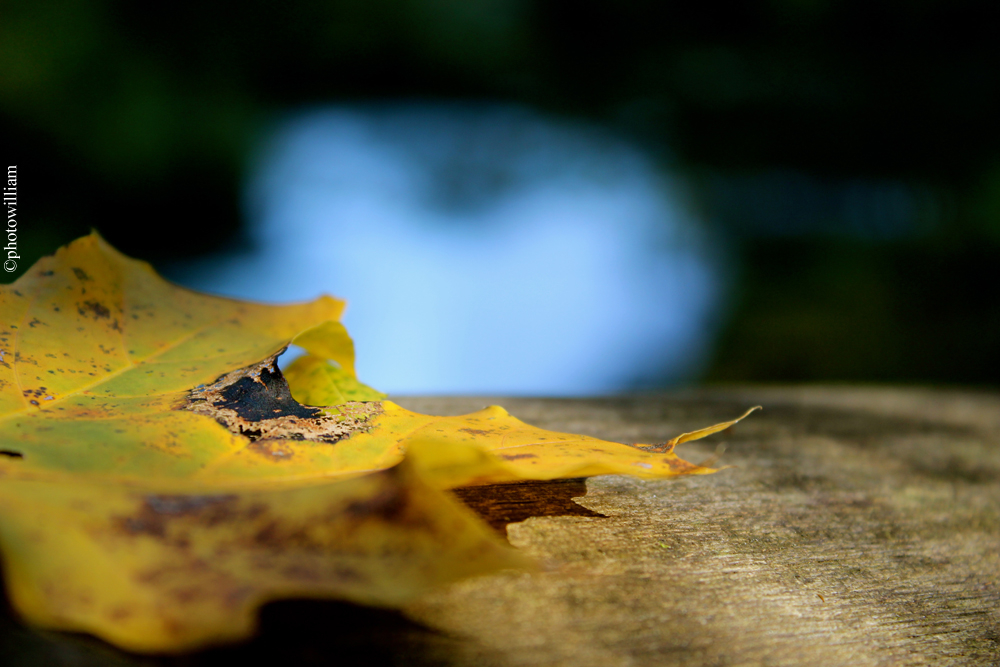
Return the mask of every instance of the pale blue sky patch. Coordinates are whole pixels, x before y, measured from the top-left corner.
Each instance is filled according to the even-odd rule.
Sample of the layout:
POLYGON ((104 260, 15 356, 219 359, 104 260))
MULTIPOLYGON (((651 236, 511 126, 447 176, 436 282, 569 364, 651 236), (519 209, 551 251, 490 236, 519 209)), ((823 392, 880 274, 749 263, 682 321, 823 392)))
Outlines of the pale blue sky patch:
POLYGON ((171 269, 171 275, 192 288, 244 298, 278 302, 309 299, 324 291, 349 300, 344 322, 356 342, 360 379, 389 393, 580 395, 621 392, 644 380, 677 381, 693 377, 705 361, 714 333, 721 293, 720 274, 709 245, 676 194, 673 184, 638 147, 590 127, 564 124, 519 108, 489 106, 412 105, 317 109, 288 117, 268 140, 247 183, 246 203, 250 248, 171 269))

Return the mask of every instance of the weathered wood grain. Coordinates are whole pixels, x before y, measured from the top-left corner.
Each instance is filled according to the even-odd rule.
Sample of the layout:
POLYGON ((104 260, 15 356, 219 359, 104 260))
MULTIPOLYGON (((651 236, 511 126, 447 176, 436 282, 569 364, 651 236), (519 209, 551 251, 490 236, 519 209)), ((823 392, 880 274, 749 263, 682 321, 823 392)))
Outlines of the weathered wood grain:
POLYGON ((1000 398, 997 394, 874 388, 751 388, 705 389, 661 396, 594 400, 470 399, 401 399, 405 407, 435 414, 457 414, 497 401, 529 424, 628 442, 657 442, 687 430, 732 417, 758 402, 766 408, 727 433, 681 447, 681 455, 698 462, 726 444, 721 463, 734 466, 715 475, 651 482, 616 476, 588 479, 580 511, 566 509, 567 488, 533 490, 536 499, 522 503, 507 490, 459 493, 497 526, 532 515, 505 528, 511 542, 547 564, 540 574, 509 573, 466 581, 428 597, 397 614, 328 603, 281 603, 265 609, 262 637, 246 645, 156 662, 120 654, 94 642, 26 630, 8 620, 0 629, 0 656, 32 656, 14 664, 201 664, 604 665, 1000 665, 1000 398))

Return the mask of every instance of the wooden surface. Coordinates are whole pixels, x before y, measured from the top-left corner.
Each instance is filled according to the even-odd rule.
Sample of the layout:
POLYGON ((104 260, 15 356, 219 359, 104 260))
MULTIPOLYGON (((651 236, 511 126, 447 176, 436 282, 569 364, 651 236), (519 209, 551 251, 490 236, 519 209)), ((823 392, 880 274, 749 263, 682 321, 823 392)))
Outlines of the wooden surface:
POLYGON ((27 630, 8 617, 0 619, 0 664, 35 665, 395 664, 402 665, 827 665, 1000 665, 1000 394, 860 388, 714 389, 651 397, 602 400, 400 399, 403 406, 433 414, 458 414, 498 401, 523 420, 542 427, 628 442, 652 442, 735 416, 753 404, 765 407, 732 431, 680 448, 681 455, 698 463, 726 445, 721 463, 734 466, 715 475, 650 482, 614 476, 560 484, 463 492, 461 496, 500 529, 505 525, 510 542, 546 563, 540 574, 509 573, 465 581, 429 596, 400 613, 369 610, 337 603, 284 602, 264 608, 261 637, 248 644, 168 659, 130 657, 93 640, 27 630))

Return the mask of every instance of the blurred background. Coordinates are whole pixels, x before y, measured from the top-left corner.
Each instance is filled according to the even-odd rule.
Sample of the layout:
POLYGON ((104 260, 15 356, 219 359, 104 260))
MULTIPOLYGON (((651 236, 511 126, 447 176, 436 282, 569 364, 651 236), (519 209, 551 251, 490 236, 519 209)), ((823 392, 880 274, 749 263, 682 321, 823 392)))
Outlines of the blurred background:
POLYGON ((680 3, 638 0, 292 0, 282 3, 144 3, 56 0, 5 3, 0 22, 0 156, 18 167, 19 268, 13 280, 38 257, 95 228, 125 253, 148 260, 172 280, 195 289, 265 301, 303 300, 326 291, 349 300, 345 323, 356 339, 360 378, 387 392, 579 395, 645 390, 696 382, 879 382, 989 386, 1000 385, 1000 50, 998 4, 985 0, 777 0, 680 3))

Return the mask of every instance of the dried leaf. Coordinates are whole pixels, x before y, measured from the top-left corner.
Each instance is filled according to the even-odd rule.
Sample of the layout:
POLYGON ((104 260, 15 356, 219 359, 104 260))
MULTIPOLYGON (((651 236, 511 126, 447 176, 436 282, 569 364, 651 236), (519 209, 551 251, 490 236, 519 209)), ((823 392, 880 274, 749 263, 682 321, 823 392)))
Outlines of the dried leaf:
POLYGON ((400 606, 434 587, 462 577, 531 564, 485 530, 479 520, 442 493, 421 481, 407 462, 371 475, 296 488, 237 490, 216 487, 193 490, 191 485, 108 485, 55 476, 42 479, 14 475, 0 481, 0 544, 3 548, 5 577, 11 602, 25 619, 44 627, 89 632, 126 649, 141 652, 175 652, 248 636, 254 631, 257 608, 266 601, 284 597, 330 597, 381 606, 400 606))
POLYGON ((252 632, 255 609, 266 600, 288 596, 336 597, 377 605, 399 605, 431 587, 460 577, 528 564, 464 508, 436 489, 501 481, 621 473, 650 477, 713 472, 675 457, 672 445, 728 427, 733 421, 680 437, 659 447, 635 447, 532 428, 495 406, 464 417, 431 417, 404 410, 355 378, 353 343, 338 321, 344 304, 327 296, 298 306, 266 306, 197 294, 165 283, 147 264, 121 256, 95 234, 77 241, 41 261, 13 285, 0 289, 0 545, 12 604, 27 620, 47 627, 90 632, 134 651, 176 651, 245 636, 252 632), (282 376, 274 360, 291 343, 307 350, 282 376))

